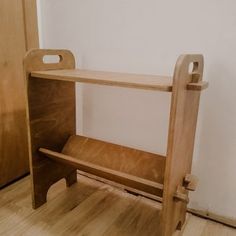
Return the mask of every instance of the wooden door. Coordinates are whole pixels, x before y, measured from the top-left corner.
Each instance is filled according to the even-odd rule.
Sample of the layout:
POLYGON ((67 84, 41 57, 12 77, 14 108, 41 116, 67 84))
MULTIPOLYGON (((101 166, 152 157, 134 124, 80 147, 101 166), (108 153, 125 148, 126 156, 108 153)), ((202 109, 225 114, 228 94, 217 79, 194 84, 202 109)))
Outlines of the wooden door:
POLYGON ((5 185, 29 172, 27 135, 26 124, 26 113, 25 90, 25 85, 23 67, 23 58, 27 50, 34 47, 38 47, 37 21, 36 6, 35 0, 1 0, 0 3, 0 187, 5 185))

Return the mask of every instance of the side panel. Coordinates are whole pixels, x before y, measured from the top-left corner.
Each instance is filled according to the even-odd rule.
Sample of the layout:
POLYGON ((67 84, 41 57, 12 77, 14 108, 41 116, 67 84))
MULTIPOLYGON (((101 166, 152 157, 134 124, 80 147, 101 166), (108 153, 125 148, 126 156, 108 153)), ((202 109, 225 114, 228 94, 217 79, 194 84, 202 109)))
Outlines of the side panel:
POLYGON ((27 112, 29 129, 28 138, 30 154, 30 164, 32 184, 33 207, 36 208, 40 206, 46 202, 47 192, 51 185, 63 178, 66 178, 68 186, 75 182, 76 182, 76 170, 71 167, 54 162, 38 152, 39 147, 45 147, 60 152, 69 137, 75 133, 75 85, 73 82, 50 80, 30 77, 30 71, 35 70, 60 69, 73 69, 75 66, 74 56, 68 51, 58 50, 31 50, 26 56, 24 63, 27 77, 28 101, 28 108, 27 112), (60 59, 59 63, 44 63, 43 60, 44 55, 58 55, 60 59))
POLYGON ((164 188, 162 222, 162 235, 169 236, 177 229, 181 229, 182 225, 184 224, 186 213, 187 202, 182 201, 174 197, 176 193, 188 199, 188 193, 184 186, 184 177, 191 172, 192 159, 198 111, 200 95, 200 91, 187 90, 187 84, 190 82, 199 82, 202 80, 203 66, 203 57, 200 55, 182 55, 178 60, 175 68, 173 86, 170 117, 167 156, 165 173, 164 188), (192 62, 193 68, 191 72, 189 72, 189 67, 192 62))

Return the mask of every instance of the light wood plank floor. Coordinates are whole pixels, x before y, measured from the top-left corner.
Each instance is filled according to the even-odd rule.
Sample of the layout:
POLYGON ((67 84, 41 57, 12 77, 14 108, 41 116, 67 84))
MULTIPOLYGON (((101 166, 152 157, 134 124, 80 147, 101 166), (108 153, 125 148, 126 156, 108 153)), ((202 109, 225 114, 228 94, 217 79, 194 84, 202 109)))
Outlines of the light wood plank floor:
MULTIPOLYGON (((43 236, 64 235, 99 236, 103 235, 110 236, 147 236, 158 235, 156 218, 158 217, 160 206, 152 201, 141 197, 137 197, 123 192, 115 188, 87 178, 79 175, 78 184, 66 189, 64 181, 60 181, 50 189, 48 197, 48 202, 43 206, 36 210, 31 209, 30 182, 29 176, 8 187, 0 191, 0 235, 8 236, 17 236, 21 235, 28 236, 43 236)), ((225 236, 223 235, 231 236, 236 235, 236 229, 231 228, 223 225, 194 216, 189 214, 183 235, 186 236, 225 236)))

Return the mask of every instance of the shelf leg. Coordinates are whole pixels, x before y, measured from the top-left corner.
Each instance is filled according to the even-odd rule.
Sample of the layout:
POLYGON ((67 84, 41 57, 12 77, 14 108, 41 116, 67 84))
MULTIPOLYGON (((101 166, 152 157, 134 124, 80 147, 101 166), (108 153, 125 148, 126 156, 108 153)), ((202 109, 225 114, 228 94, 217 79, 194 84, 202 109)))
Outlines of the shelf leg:
POLYGON ((77 182, 77 172, 75 169, 74 171, 69 174, 69 175, 65 177, 66 181, 66 186, 69 187, 72 185, 77 182))
POLYGON ((44 185, 43 189, 41 186, 34 186, 34 190, 32 194, 33 202, 32 200, 32 205, 33 209, 37 209, 38 208, 47 202, 47 193, 50 186, 49 185, 46 189, 44 185))

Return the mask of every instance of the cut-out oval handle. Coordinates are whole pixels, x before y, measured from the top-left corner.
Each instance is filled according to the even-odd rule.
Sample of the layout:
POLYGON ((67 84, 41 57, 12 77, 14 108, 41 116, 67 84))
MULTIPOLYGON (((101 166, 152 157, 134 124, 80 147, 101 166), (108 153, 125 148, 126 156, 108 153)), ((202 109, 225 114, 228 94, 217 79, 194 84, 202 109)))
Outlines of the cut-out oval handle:
POLYGON ((193 62, 195 61, 191 62, 190 63, 188 67, 189 74, 196 72, 197 72, 199 64, 198 62, 193 62))
POLYGON ((60 55, 44 55, 42 59, 44 64, 51 64, 60 63, 62 60, 62 56, 60 55))

